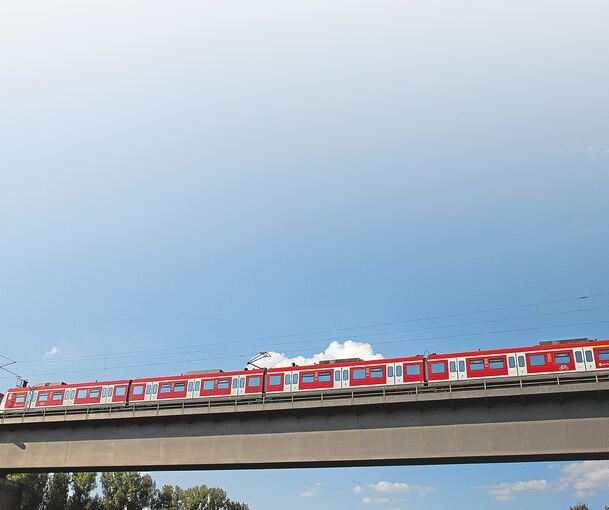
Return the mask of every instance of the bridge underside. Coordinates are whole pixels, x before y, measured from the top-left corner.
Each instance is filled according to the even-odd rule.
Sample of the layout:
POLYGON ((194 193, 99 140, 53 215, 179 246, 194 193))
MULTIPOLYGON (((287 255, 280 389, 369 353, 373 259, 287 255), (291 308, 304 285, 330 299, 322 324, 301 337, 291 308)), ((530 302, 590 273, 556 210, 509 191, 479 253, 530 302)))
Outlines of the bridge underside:
POLYGON ((49 471, 215 469, 387 465, 590 459, 609 459, 609 382, 568 382, 559 384, 524 387, 450 390, 445 388, 423 393, 350 396, 329 400, 292 402, 264 402, 215 407, 137 410, 115 413, 9 418, 0 421, 0 472, 49 471))

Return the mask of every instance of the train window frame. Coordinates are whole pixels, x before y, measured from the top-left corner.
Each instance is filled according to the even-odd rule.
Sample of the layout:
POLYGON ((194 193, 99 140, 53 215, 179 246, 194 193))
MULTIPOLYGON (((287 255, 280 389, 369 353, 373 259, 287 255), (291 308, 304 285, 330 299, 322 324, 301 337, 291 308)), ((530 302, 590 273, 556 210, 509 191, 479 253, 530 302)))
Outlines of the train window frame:
POLYGON ((366 369, 364 368, 356 368, 352 370, 351 376, 351 380, 364 380, 366 377, 366 369))
POLYGON ((161 394, 167 394, 171 393, 172 387, 171 383, 162 383, 161 385, 160 383, 159 392, 161 394))
POLYGON ((341 375, 340 370, 335 370, 334 375, 334 381, 336 382, 340 382, 341 375))
POLYGON ((404 367, 406 367, 406 376, 411 377, 416 376, 420 376, 421 374, 421 368, 419 364, 408 364, 404 367))
POLYGON ((239 383, 240 390, 241 388, 242 390, 245 386, 245 378, 241 377, 239 383))
POLYGON ((53 392, 52 396, 52 400, 55 401, 63 401, 63 397, 64 393, 63 391, 58 391, 60 392, 53 392))
MULTIPOLYGON (((195 392, 199 392, 200 390, 200 380, 197 380, 195 383, 195 392)), ((233 381, 236 382, 236 379, 233 381)))
POLYGON ((70 390, 65 390, 65 400, 69 400, 70 398, 70 390))
POLYGON ((116 388, 115 395, 117 397, 122 397, 126 395, 126 387, 122 386, 120 386, 116 388))
POLYGON ((449 370, 451 373, 455 373, 457 368, 456 363, 455 361, 450 361, 449 366, 449 370))
POLYGON ((598 358, 599 362, 604 362, 609 361, 609 349, 600 349, 596 352, 598 352, 598 358))
POLYGON ((152 393, 156 395, 158 391, 158 385, 159 384, 155 383, 153 385, 152 393))
POLYGON ((43 402, 48 400, 48 396, 49 396, 48 392, 39 392, 38 399, 38 401, 43 402))
POLYGON ((278 386, 282 384, 283 378, 280 374, 271 374, 270 376, 269 374, 268 382, 269 386, 278 386))
POLYGON ((291 379, 290 374, 288 373, 286 373, 284 379, 284 385, 286 386, 290 385, 291 379))
POLYGON ((348 381, 349 379, 349 373, 348 369, 344 369, 342 372, 342 377, 343 381, 348 381))
POLYGON ((173 392, 178 393, 184 393, 186 390, 186 384, 183 382, 177 382, 179 383, 174 383, 173 388, 173 392))
POLYGON ((193 392, 194 390, 194 386, 193 381, 189 381, 188 384, 188 392, 193 392))
POLYGON ((102 390, 102 398, 106 398, 107 394, 107 388, 104 387, 102 390))
POLYGON ((87 391, 88 390, 80 388, 82 389, 78 389, 76 393, 76 398, 81 399, 86 399, 87 397, 87 391))
POLYGON ((109 387, 108 392, 108 397, 112 397, 113 395, 113 387, 111 387, 113 386, 109 387))
POLYGON ((575 351, 575 359, 576 363, 583 363, 583 357, 582 352, 578 350, 579 351, 575 351))
POLYGON ((299 380, 298 373, 294 373, 292 376, 292 385, 297 385, 299 380))
POLYGON ((143 395, 144 393, 144 386, 142 385, 134 385, 132 388, 132 395, 135 396, 143 395))
POLYGON ((525 363, 525 356, 523 355, 519 355, 518 358, 518 367, 523 368, 524 368, 526 364, 525 363))
POLYGON ((380 379, 384 378, 384 371, 383 367, 375 367, 370 369, 370 376, 368 376, 372 379, 380 379))
POLYGON ((387 367, 387 377, 394 377, 394 367, 391 365, 387 367))
POLYGON ((318 382, 330 382, 332 381, 332 377, 331 372, 319 372, 318 375, 318 382))
POLYGON ((70 398, 72 401, 75 397, 76 392, 75 389, 72 389, 71 392, 70 398))
POLYGON ((232 384, 232 388, 235 389, 238 387, 238 379, 239 378, 235 377, 234 376, 232 384))
POLYGON ((397 377, 402 377, 402 373, 403 373, 402 369, 402 365, 397 365, 396 368, 396 372, 395 372, 397 377))
POLYGON ((25 402, 25 394, 17 394, 15 397, 15 402, 16 404, 20 404, 25 402))
POLYGON ((210 391, 214 390, 215 386, 214 380, 210 379, 206 380, 203 380, 202 391, 210 391))
POLYGON ((571 364, 572 360, 571 355, 572 354, 568 352, 565 352, 561 353, 554 353, 553 358, 555 364, 561 364, 559 365, 566 364, 571 364), (565 358, 568 360, 566 361, 558 361, 559 358, 565 358))
POLYGON ((593 362, 593 358, 592 351, 590 350, 585 350, 585 358, 587 362, 591 363, 593 362))
POLYGON ((314 373, 303 373, 301 376, 301 383, 304 384, 309 384, 314 383, 315 380, 314 373))
POLYGON ((512 369, 516 368, 516 362, 513 356, 509 356, 508 359, 508 365, 510 369, 512 369))
POLYGON ((465 362, 464 360, 460 360, 459 363, 459 371, 461 372, 465 372, 465 362))
POLYGON ((223 380, 218 380, 217 387, 218 390, 223 390, 230 389, 230 384, 229 379, 221 379, 223 380))
POLYGON ((533 367, 546 366, 546 358, 545 354, 531 354, 529 357, 529 365, 533 367))
POLYGON ((247 379, 247 387, 250 388, 256 388, 260 386, 261 384, 261 377, 259 376, 252 376, 247 379))
POLYGON ((489 361, 489 368, 493 370, 504 370, 505 368, 505 363, 504 358, 490 358, 489 361), (497 366, 492 366, 495 365, 497 366))
POLYGON ((89 392, 89 398, 98 398, 100 395, 100 390, 98 389, 91 389, 89 392))
POLYGON ((446 373, 447 365, 444 361, 437 361, 435 362, 431 362, 430 365, 430 372, 435 375, 442 374, 446 373))
POLYGON ((469 360, 469 370, 473 372, 476 371, 483 371, 485 368, 485 364, 483 359, 475 359, 473 360, 469 360))
POLYGON ((152 385, 148 384, 146 386, 146 395, 150 395, 152 390, 151 391, 151 386, 152 385))

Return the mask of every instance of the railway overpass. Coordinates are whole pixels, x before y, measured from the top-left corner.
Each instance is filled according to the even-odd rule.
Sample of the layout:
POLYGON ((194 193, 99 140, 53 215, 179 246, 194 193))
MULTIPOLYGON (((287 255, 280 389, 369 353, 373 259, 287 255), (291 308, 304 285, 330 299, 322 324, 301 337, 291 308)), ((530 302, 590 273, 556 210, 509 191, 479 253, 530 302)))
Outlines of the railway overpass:
POLYGON ((196 405, 106 408, 53 412, 48 410, 37 415, 16 415, 0 418, 0 473, 35 471, 150 470, 270 468, 492 462, 589 459, 609 459, 609 374, 580 377, 560 376, 542 379, 513 379, 508 382, 409 388, 396 391, 385 390, 342 393, 330 396, 317 393, 296 396, 200 402, 196 405))

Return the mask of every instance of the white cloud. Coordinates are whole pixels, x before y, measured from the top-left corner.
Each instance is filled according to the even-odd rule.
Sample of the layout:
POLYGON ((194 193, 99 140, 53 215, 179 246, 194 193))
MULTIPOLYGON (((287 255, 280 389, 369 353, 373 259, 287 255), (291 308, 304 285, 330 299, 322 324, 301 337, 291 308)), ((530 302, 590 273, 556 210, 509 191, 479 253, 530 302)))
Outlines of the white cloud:
POLYGON ((53 346, 50 350, 46 351, 43 357, 44 360, 48 359, 60 353, 59 347, 53 346))
POLYGON ((391 492, 404 493, 413 492, 421 496, 424 496, 435 489, 434 487, 426 486, 412 485, 405 483, 394 483, 385 481, 381 481, 377 483, 370 486, 372 489, 378 492, 391 492))
POLYGON ((364 488, 358 485, 353 488, 353 492, 358 495, 363 493, 365 490, 364 488))
POLYGON ((316 496, 318 492, 322 485, 322 484, 318 482, 312 487, 301 492, 300 495, 302 497, 311 497, 316 496))
POLYGON ((382 504, 386 503, 390 501, 389 498, 372 498, 367 496, 362 499, 362 503, 367 504, 382 504))
POLYGON ((323 352, 315 354, 311 357, 298 356, 290 358, 279 352, 269 352, 270 357, 259 360, 256 365, 267 368, 278 367, 287 367, 294 363, 299 366, 319 363, 319 361, 326 360, 350 358, 360 358, 364 360, 383 359, 383 354, 375 353, 373 347, 368 343, 363 343, 350 340, 341 343, 333 340, 323 352))
POLYGON ((559 481, 559 489, 565 489, 571 486, 575 491, 576 497, 585 497, 591 495, 598 489, 609 489, 609 461, 586 461, 588 462, 573 463, 566 466, 562 469, 562 475, 559 481))
POLYGON ((546 490, 550 487, 546 480, 531 480, 529 481, 520 481, 513 483, 503 483, 486 487, 487 492, 498 501, 507 501, 515 498, 514 492, 534 491, 536 490, 541 491, 546 490))

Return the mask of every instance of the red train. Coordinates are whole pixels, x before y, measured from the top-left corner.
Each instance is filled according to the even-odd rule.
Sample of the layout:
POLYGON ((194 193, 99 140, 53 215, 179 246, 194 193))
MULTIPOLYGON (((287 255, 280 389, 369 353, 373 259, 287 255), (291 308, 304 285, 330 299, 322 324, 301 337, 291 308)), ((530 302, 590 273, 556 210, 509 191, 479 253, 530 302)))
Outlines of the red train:
POLYGON ((172 402, 218 399, 242 396, 254 397, 309 392, 333 392, 350 389, 405 387, 411 385, 432 385, 440 383, 489 379, 497 380, 548 374, 592 372, 609 369, 609 340, 578 339, 567 341, 549 342, 529 347, 467 352, 366 361, 356 360, 336 360, 308 366, 249 370, 231 372, 213 371, 188 373, 184 375, 74 384, 59 383, 9 389, 0 402, 0 413, 25 412, 49 408, 61 409, 82 406, 87 407, 172 402))

